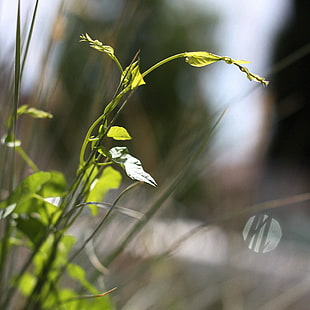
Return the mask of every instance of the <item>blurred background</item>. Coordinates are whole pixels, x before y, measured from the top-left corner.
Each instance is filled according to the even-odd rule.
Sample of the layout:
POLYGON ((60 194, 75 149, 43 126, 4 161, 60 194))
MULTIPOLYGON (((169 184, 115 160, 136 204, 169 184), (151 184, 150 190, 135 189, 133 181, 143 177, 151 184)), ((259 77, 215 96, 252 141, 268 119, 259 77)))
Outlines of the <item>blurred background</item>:
MULTIPOLYGON (((118 70, 110 59, 79 42, 79 36, 84 33, 113 47, 123 66, 128 65, 139 50, 142 72, 164 58, 180 52, 205 50, 220 55, 252 61, 247 68, 271 81, 267 89, 249 80, 236 67, 218 63, 199 69, 188 66, 183 60, 174 61, 146 76, 146 84, 136 92, 117 121, 118 125, 125 126, 134 139, 126 144, 132 154, 141 160, 145 169, 157 180, 159 187, 155 190, 144 187, 127 196, 122 204, 146 212, 149 206, 165 197, 157 214, 109 267, 106 283, 119 287, 113 298, 118 309, 308 309, 310 276, 310 221, 309 201, 304 201, 300 195, 310 191, 310 116, 309 79, 310 27, 309 22, 310 2, 306 0, 243 1, 211 0, 58 0, 53 2, 39 1, 37 18, 22 81, 21 103, 47 110, 55 116, 50 120, 36 120, 22 119, 19 129, 19 136, 28 152, 42 170, 56 169, 63 172, 69 180, 74 178, 81 142, 88 128, 113 95, 117 84, 118 70), (247 236, 251 235, 260 239, 258 222, 264 214, 269 218, 269 230, 264 233, 266 247, 255 248, 247 236), (268 202, 281 198, 280 208, 242 215, 239 211, 261 202, 268 202), (223 112, 226 111, 215 131, 212 129, 223 112), (172 182, 181 173, 178 184, 172 182)), ((14 71, 14 44, 17 1, 0 0, 0 46, 1 136, 3 135, 10 81, 14 71)), ((95 243, 99 258, 104 262, 113 248, 128 232, 132 224, 125 218, 115 218, 108 229, 95 243)), ((21 4, 23 33, 28 31, 35 2, 23 0, 21 4)), ((83 238, 95 219, 87 218, 73 233, 83 238)), ((117 193, 110 193, 107 199, 113 200, 117 193)))

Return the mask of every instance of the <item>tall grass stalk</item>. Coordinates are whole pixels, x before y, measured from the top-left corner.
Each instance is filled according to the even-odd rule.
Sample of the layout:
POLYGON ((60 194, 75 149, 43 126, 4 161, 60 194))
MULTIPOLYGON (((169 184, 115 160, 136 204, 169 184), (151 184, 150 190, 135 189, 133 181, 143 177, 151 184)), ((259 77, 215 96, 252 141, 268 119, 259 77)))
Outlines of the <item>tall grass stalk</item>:
MULTIPOLYGON (((8 190, 12 191, 15 185, 15 154, 14 150, 15 146, 15 141, 17 122, 17 112, 19 100, 20 90, 20 61, 21 51, 20 24, 20 1, 18 1, 16 27, 15 54, 14 84, 14 88, 13 100, 11 108, 11 121, 8 125, 8 134, 7 139, 12 140, 13 144, 12 149, 7 149, 5 152, 4 158, 8 158, 7 152, 9 152, 11 156, 11 160, 9 162, 9 169, 4 173, 9 181, 8 190)), ((11 219, 9 215, 5 222, 4 235, 1 244, 0 269, 0 287, 5 287, 5 286, 9 280, 10 274, 9 270, 13 270, 9 266, 14 264, 8 259, 9 255, 9 239, 13 233, 13 228, 11 224, 11 219)), ((4 175, 0 178, 4 181, 4 175)), ((3 165, 4 167, 7 165, 3 165)))

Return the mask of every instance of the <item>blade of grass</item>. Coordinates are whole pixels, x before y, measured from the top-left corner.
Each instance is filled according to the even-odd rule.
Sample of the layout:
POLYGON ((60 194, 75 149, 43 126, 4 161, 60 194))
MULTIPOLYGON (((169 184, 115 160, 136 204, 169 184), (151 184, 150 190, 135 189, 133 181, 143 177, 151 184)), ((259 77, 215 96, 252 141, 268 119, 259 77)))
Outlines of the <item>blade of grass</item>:
POLYGON ((38 4, 39 4, 39 0, 36 0, 35 6, 33 11, 31 23, 27 38, 25 50, 22 61, 20 76, 21 74, 21 78, 22 77, 24 69, 24 68, 28 54, 30 44, 33 32, 35 22, 37 14, 38 4))
MULTIPOLYGON (((20 68, 21 52, 20 19, 20 1, 18 1, 17 17, 16 28, 16 34, 15 57, 15 62, 14 85, 14 90, 12 115, 12 124, 10 124, 10 128, 8 128, 9 133, 15 140, 17 127, 17 112, 19 100, 20 92, 20 68)), ((15 149, 15 145, 13 148, 13 155, 11 163, 11 173, 10 190, 12 190, 14 186, 14 175, 15 149)))
MULTIPOLYGON (((20 68, 21 48, 20 25, 20 0, 19 0, 17 9, 16 30, 15 55, 14 87, 13 102, 11 113, 12 117, 12 122, 8 130, 8 134, 15 139, 16 129, 17 111, 19 99, 20 89, 20 68)), ((7 287, 5 284, 9 275, 4 273, 8 273, 12 270, 15 270, 9 266, 8 265, 6 269, 6 264, 10 263, 12 265, 14 262, 8 259, 9 251, 9 239, 12 233, 13 228, 11 224, 11 214, 5 219, 5 227, 4 234, 1 246, 0 269, 0 287, 7 287)), ((12 154, 10 165, 10 167, 7 172, 9 179, 9 191, 10 193, 13 189, 15 181, 15 170, 14 172, 15 166, 15 146, 9 150, 12 154)), ((6 295, 3 291, 2 296, 6 295)))

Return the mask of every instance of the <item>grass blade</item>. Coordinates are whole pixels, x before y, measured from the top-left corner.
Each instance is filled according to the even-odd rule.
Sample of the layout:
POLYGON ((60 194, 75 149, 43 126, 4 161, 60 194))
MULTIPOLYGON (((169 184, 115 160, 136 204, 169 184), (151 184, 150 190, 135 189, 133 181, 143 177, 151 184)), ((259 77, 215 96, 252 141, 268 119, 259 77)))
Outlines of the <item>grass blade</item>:
MULTIPOLYGON (((15 137, 16 130, 17 110, 19 101, 20 87, 20 64, 21 48, 20 25, 20 0, 19 0, 17 10, 16 31, 15 54, 15 62, 14 83, 13 104, 11 108, 11 116, 12 122, 9 124, 8 133, 11 137, 15 137)), ((9 274, 6 274, 6 270, 9 273, 10 270, 14 270, 14 268, 6 268, 6 262, 9 262, 10 264, 14 264, 14 261, 8 259, 9 253, 9 239, 12 234, 11 217, 10 214, 6 219, 5 224, 4 235, 1 244, 0 271, 0 287, 6 287, 6 281, 8 276, 9 279, 9 274)), ((14 162, 15 156, 15 145, 10 152, 12 152, 11 160, 7 174, 9 177, 9 191, 11 192, 13 189, 15 181, 14 172, 15 166, 14 162)), ((2 297, 6 295, 3 291, 2 297)))
POLYGON ((30 27, 27 39, 26 44, 24 55, 22 61, 21 69, 20 73, 21 77, 23 74, 24 68, 28 53, 31 40, 33 32, 35 22, 37 14, 38 4, 39 4, 39 0, 36 0, 36 1, 33 13, 30 27))

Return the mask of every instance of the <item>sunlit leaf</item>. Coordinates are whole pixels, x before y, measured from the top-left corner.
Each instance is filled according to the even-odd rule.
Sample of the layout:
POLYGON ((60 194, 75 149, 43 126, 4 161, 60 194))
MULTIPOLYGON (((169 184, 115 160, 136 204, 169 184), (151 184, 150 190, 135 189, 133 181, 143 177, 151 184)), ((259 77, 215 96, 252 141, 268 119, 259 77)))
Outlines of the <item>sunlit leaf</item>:
POLYGON ((51 197, 56 197, 60 196, 66 191, 67 185, 66 180, 64 176, 61 172, 55 171, 51 171, 47 173, 49 173, 49 177, 48 181, 44 183, 39 193, 42 197, 46 198, 51 197))
POLYGON ((139 86, 146 84, 140 71, 139 65, 139 61, 135 61, 125 69, 122 75, 122 78, 123 84, 126 88, 129 84, 130 89, 132 89, 132 90, 139 86))
POLYGON ((115 140, 131 140, 132 138, 128 132, 124 127, 116 126, 112 126, 109 130, 107 134, 107 136, 113 138, 115 140))
POLYGON ((17 111, 17 113, 18 115, 27 114, 35 118, 52 118, 53 116, 53 115, 45 111, 30 107, 29 109, 28 105, 22 105, 17 111))
POLYGON ((25 272, 18 283, 18 287, 21 292, 24 296, 29 296, 33 289, 37 281, 36 277, 30 273, 29 272, 25 272))
POLYGON ((228 64, 236 64, 234 65, 240 64, 240 65, 242 64, 246 64, 251 62, 244 60, 235 60, 229 57, 223 56, 225 57, 220 57, 219 55, 220 59, 221 60, 222 60, 226 62, 228 64))
POLYGON ((28 176, 21 182, 9 197, 6 201, 1 203, 0 207, 6 202, 17 203, 17 205, 22 204, 23 200, 27 199, 37 192, 42 189, 43 184, 45 184, 50 178, 50 173, 48 172, 39 172, 28 176))
POLYGON ((4 217, 13 212, 16 215, 22 215, 26 214, 31 217, 35 214, 37 219, 43 224, 48 225, 54 222, 57 218, 56 213, 60 211, 59 208, 45 200, 45 198, 52 197, 59 197, 63 195, 66 187, 66 183, 63 175, 58 172, 38 172, 27 177, 22 181, 8 198, 0 203, 1 215, 4 217))
POLYGON ((113 147, 109 152, 109 153, 111 160, 123 166, 127 175, 131 178, 135 180, 144 182, 149 184, 153 186, 157 186, 156 181, 146 172, 144 170, 140 161, 141 160, 139 160, 128 153, 128 149, 125 147, 113 147))
POLYGON ((221 56, 216 55, 208 52, 200 51, 198 52, 186 52, 185 55, 186 59, 184 60, 192 66, 199 67, 201 67, 206 66, 213 63, 221 60, 221 56))
MULTIPOLYGON (((36 213, 40 216, 40 221, 44 224, 48 226, 55 223, 60 216, 61 214, 61 210, 59 209, 59 205, 61 202, 61 197, 55 197, 43 198, 43 197, 39 195, 35 195, 36 201, 33 200, 32 207, 36 213)), ((28 207, 28 212, 30 211, 28 207)))
POLYGON ((80 38, 81 39, 80 42, 84 42, 84 41, 89 43, 91 47, 99 51, 107 54, 111 57, 113 58, 114 56, 114 50, 111 46, 105 45, 100 41, 98 40, 94 40, 86 33, 85 35, 81 35, 80 38))
POLYGON ((80 38, 81 39, 80 42, 88 42, 90 46, 91 47, 97 50, 106 54, 116 63, 119 68, 122 73, 123 71, 122 67, 121 65, 114 53, 114 49, 111 46, 107 45, 103 45, 103 43, 102 42, 98 40, 94 40, 86 33, 85 35, 81 35, 80 38))
POLYGON ((67 271, 71 278, 76 280, 84 287, 90 292, 93 294, 97 294, 99 293, 97 289, 86 279, 86 274, 83 268, 78 265, 70 263, 70 264, 67 265, 67 271))
POLYGON ((246 74, 249 80, 258 82, 264 85, 265 86, 267 86, 269 82, 263 78, 257 75, 250 72, 246 67, 242 66, 242 64, 250 63, 248 61, 242 60, 235 60, 229 57, 224 56, 224 57, 207 52, 201 51, 199 52, 188 52, 184 53, 186 62, 193 66, 198 67, 203 67, 218 61, 223 61, 227 63, 228 64, 232 64, 237 66, 240 70, 246 74))
MULTIPOLYGON (((108 191, 112 189, 116 189, 120 186, 121 180, 122 179, 121 175, 118 171, 113 168, 109 166, 109 167, 105 168, 103 172, 99 178, 95 179, 95 180, 92 184, 90 190, 90 192, 86 200, 87 201, 102 201, 102 200, 108 191)), ((93 205, 90 208, 92 212, 93 216, 97 214, 97 206, 93 205)))
POLYGON ((0 209, 0 220, 4 219, 5 218, 13 212, 16 206, 16 203, 14 203, 7 207, 2 209, 0 209))
POLYGON ((57 207, 59 207, 61 203, 61 197, 47 197, 49 198, 44 198, 45 201, 57 207))

